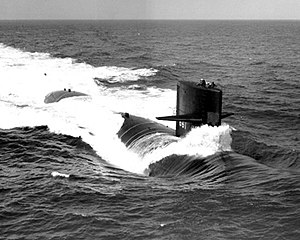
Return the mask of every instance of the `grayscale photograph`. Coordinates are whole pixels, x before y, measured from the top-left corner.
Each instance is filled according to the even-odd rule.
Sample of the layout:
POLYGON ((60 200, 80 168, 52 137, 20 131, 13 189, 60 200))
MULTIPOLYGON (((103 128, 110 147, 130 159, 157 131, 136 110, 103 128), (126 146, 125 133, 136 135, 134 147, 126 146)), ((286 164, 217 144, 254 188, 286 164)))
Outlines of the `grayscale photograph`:
POLYGON ((300 0, 0 0, 0 240, 240 240, 300 240, 300 0))

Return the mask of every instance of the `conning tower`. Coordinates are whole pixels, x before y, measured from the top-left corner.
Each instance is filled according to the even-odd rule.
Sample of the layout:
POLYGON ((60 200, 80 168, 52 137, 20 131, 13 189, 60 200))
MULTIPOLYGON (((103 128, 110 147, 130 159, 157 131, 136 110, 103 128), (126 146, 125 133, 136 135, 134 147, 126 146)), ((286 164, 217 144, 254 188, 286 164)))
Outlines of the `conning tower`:
POLYGON ((158 120, 176 121, 176 136, 180 137, 184 135, 191 130, 192 127, 199 126, 206 124, 214 126, 219 126, 223 118, 233 115, 233 113, 222 113, 222 91, 216 87, 214 83, 209 83, 202 79, 199 83, 182 81, 178 82, 177 87, 177 98, 176 115, 174 116, 157 117, 158 120))

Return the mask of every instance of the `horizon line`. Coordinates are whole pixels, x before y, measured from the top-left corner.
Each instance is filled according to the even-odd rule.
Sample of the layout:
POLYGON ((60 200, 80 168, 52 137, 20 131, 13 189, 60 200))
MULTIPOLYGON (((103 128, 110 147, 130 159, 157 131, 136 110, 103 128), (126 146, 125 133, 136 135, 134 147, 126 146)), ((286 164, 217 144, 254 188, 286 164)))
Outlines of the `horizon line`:
POLYGON ((171 19, 173 18, 167 19, 133 19, 127 18, 121 19, 108 19, 110 18, 104 19, 87 19, 89 18, 83 19, 75 19, 77 18, 72 19, 68 19, 58 18, 54 19, 50 18, 48 19, 44 18, 20 19, 0 19, 0 21, 51 21, 100 21, 149 21, 300 21, 300 17, 299 19, 295 18, 283 18, 279 19, 275 18, 266 19, 258 18, 256 19, 252 18, 246 19, 248 18, 231 18, 233 19, 225 18, 215 18, 209 19, 205 18, 201 19, 171 19))

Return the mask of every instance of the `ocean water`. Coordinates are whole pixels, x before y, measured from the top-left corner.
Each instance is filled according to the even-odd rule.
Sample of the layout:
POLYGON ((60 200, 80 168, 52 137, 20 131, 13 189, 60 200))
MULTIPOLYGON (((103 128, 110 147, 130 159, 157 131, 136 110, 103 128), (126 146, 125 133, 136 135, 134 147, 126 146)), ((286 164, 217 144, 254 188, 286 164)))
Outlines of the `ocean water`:
MULTIPOLYGON (((0 21, 0 239, 299 239, 300 202, 300 21, 0 21), (159 116, 174 115, 176 105, 176 85, 178 81, 198 81, 202 78, 214 83, 223 90, 223 110, 236 114, 226 119, 220 127, 203 126, 192 130, 189 134, 173 144, 158 146, 154 151, 144 144, 135 149, 128 150, 116 135, 124 120, 118 112, 127 112, 154 120, 159 116), (57 103, 45 104, 44 99, 48 93, 65 88, 86 93, 88 96, 65 99, 57 103)), ((160 122, 174 128, 173 123, 160 122)))

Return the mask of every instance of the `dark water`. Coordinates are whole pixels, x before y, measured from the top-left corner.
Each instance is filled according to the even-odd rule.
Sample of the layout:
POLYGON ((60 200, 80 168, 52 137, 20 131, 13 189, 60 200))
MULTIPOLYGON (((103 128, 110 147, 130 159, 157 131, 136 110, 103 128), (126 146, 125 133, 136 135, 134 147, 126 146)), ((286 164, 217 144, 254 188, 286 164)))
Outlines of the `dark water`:
POLYGON ((1 112, 0 131, 0 238, 5 239, 298 239, 300 234, 299 225, 300 174, 299 170, 300 140, 300 21, 294 21, 54 21, 1 21, 0 26, 0 108, 1 112), (149 175, 136 172, 134 157, 120 146, 114 138, 120 124, 109 111, 121 108, 142 116, 159 115, 166 111, 173 111, 176 101, 175 96, 176 82, 180 80, 197 81, 201 78, 214 82, 224 91, 223 109, 236 114, 224 121, 235 129, 232 133, 232 150, 215 151, 216 142, 204 134, 195 139, 185 139, 186 144, 182 154, 159 155, 161 160, 153 163, 150 158, 145 166, 153 172, 149 175), (93 99, 81 99, 49 105, 42 104, 45 93, 55 90, 62 85, 89 93, 93 99), (212 148, 215 152, 208 156, 192 156, 192 147, 199 144, 204 150, 212 148), (203 145, 202 140, 212 141, 210 145, 203 145))

